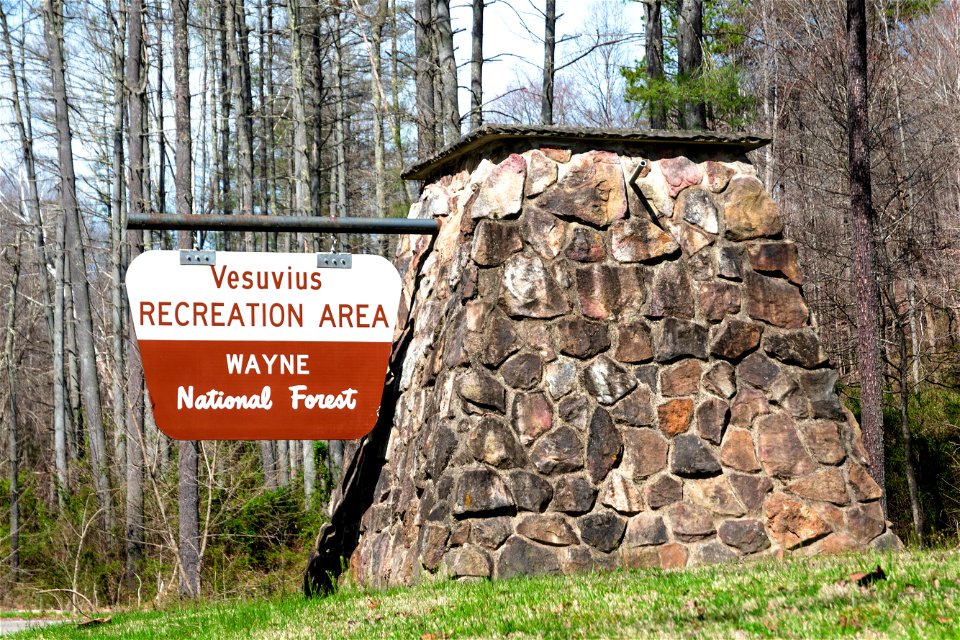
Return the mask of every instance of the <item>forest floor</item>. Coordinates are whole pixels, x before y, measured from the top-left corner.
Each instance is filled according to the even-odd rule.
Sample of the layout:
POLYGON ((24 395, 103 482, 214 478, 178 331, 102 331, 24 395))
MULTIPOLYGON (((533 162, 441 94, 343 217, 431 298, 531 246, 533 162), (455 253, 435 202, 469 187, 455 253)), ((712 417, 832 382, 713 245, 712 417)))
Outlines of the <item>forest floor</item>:
POLYGON ((541 577, 467 583, 443 581, 380 592, 346 586, 325 599, 306 600, 297 593, 269 600, 204 603, 157 611, 103 614, 99 623, 80 625, 74 622, 24 632, 16 638, 292 638, 395 637, 428 640, 469 637, 519 637, 744 638, 748 637, 811 638, 845 636, 868 637, 960 637, 960 549, 909 550, 898 554, 869 553, 809 559, 774 560, 673 571, 643 570, 561 577, 541 577))

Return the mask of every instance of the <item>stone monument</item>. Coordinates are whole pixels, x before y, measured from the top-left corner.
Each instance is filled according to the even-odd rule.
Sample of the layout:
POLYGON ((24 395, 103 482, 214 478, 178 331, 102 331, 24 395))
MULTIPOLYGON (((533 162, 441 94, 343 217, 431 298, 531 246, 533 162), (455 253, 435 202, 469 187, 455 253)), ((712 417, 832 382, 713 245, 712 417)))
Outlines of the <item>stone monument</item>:
POLYGON ((821 347, 803 292, 795 245, 783 237, 783 222, 745 153, 766 143, 762 138, 668 132, 507 127, 486 127, 409 170, 405 177, 423 181, 422 195, 408 215, 439 220, 439 235, 402 238, 396 259, 405 281, 396 344, 379 425, 354 451, 306 582, 319 589, 322 570, 336 572, 342 555, 355 579, 366 585, 409 584, 436 576, 483 578, 654 566, 668 568, 754 557, 811 554, 900 545, 882 514, 880 489, 867 473, 859 427, 837 398, 837 376, 821 347))

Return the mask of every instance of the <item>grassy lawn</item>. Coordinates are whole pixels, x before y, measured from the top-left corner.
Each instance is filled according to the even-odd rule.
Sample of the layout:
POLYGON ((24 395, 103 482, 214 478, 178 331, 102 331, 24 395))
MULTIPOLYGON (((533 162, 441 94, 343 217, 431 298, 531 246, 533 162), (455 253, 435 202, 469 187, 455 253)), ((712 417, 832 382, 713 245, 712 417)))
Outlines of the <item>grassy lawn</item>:
POLYGON ((108 623, 79 627, 71 624, 24 633, 17 638, 291 638, 392 637, 430 639, 465 637, 667 637, 702 638, 773 637, 777 638, 862 637, 960 637, 960 550, 929 550, 890 555, 873 553, 806 560, 770 561, 668 572, 649 570, 566 577, 543 577, 479 583, 437 582, 408 589, 373 592, 348 587, 325 599, 307 601, 296 594, 273 600, 208 604, 151 612, 113 613, 108 623), (879 563, 888 578, 860 587, 849 578, 852 573, 871 571, 879 563))

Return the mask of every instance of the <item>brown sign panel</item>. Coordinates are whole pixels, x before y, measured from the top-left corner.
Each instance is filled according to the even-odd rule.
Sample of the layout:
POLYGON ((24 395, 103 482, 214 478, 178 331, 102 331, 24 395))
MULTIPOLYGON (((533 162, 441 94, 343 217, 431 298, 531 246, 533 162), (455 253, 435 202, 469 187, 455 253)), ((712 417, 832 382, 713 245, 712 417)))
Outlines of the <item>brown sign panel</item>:
POLYGON ((393 337, 400 292, 400 278, 395 268, 381 256, 353 255, 351 268, 318 268, 316 254, 216 253, 215 264, 181 264, 179 251, 150 251, 136 258, 127 270, 127 290, 156 424, 168 437, 191 440, 354 439, 369 433, 376 421, 393 337))

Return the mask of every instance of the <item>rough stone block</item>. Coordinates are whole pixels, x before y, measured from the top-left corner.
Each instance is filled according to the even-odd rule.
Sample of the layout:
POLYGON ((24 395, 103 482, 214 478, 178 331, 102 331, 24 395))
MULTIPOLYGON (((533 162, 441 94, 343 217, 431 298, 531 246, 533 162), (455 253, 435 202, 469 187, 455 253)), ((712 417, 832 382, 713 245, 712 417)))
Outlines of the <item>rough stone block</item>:
POLYGON ((819 462, 823 464, 836 465, 843 461, 847 456, 841 440, 838 425, 834 422, 821 420, 805 424, 800 429, 801 436, 808 449, 819 462))
POLYGON ((613 512, 604 510, 589 514, 578 518, 577 523, 583 542, 603 552, 608 553, 618 547, 625 531, 626 521, 613 512))
POLYGON ((704 390, 717 396, 722 398, 729 399, 733 397, 736 392, 736 385, 735 370, 733 366, 726 362, 715 362, 710 368, 703 377, 702 382, 704 390))
POLYGON ((568 475, 560 478, 554 488, 554 498, 551 504, 551 510, 572 514, 580 514, 588 512, 593 509, 597 495, 597 489, 585 478, 579 475, 568 475))
POLYGON ((581 310, 584 316, 594 319, 605 320, 615 316, 618 309, 621 294, 618 270, 608 265, 590 265, 576 269, 576 287, 581 310))
POLYGON ((486 267, 501 265, 511 255, 521 250, 523 246, 520 232, 518 227, 498 221, 488 220, 482 220, 477 226, 474 232, 474 239, 471 256, 476 264, 486 267))
POLYGON ((796 245, 791 242, 756 242, 747 244, 747 255, 752 268, 757 272, 779 274, 785 277, 795 284, 802 284, 802 279, 799 270, 796 245))
POLYGON ((492 570, 492 563, 488 554, 483 550, 477 547, 470 545, 462 548, 454 552, 453 560, 451 564, 451 570, 453 577, 473 577, 486 578, 490 577, 492 570))
POLYGON ((674 318, 666 318, 662 323, 662 331, 655 358, 657 362, 668 363, 683 357, 691 357, 705 360, 707 356, 708 329, 704 326, 685 320, 674 318))
POLYGON ((640 513, 629 520, 622 544, 622 548, 628 548, 663 544, 668 541, 666 526, 662 516, 650 513, 640 513))
POLYGON ((475 218, 492 218, 496 219, 516 216, 520 212, 526 175, 526 162, 522 156, 515 154, 511 154, 491 171, 481 185, 470 210, 470 217, 475 218))
POLYGON ((558 552, 555 548, 542 546, 528 541, 518 536, 511 536, 504 545, 496 562, 496 569, 495 576, 500 579, 512 578, 519 575, 542 574, 561 574, 558 552))
POLYGON ((653 350, 650 328, 645 322, 637 320, 618 323, 618 345, 614 356, 616 360, 625 363, 639 363, 651 361, 654 355, 653 350))
POLYGON ((793 418, 782 412, 761 417, 758 422, 757 437, 760 463, 767 474, 779 478, 794 478, 811 473, 816 467, 816 463, 805 450, 799 438, 793 418))
POLYGON ((670 456, 670 464, 671 472, 678 476, 689 477, 701 477, 715 475, 721 473, 721 465, 713 451, 699 436, 692 434, 680 434, 673 439, 670 456))
POLYGON ((719 234, 719 224, 717 208, 711 193, 698 187, 690 187, 682 192, 677 199, 675 206, 675 211, 679 211, 686 222, 697 226, 709 234, 719 234))
POLYGON ((804 545, 830 534, 832 530, 828 523, 809 507, 794 499, 789 497, 782 493, 775 493, 766 500, 765 509, 768 530, 781 547, 788 550, 804 545))
POLYGON ((848 529, 852 536, 862 542, 869 542, 884 532, 885 526, 885 521, 881 503, 877 501, 849 507, 846 511, 846 517, 848 529))
POLYGON ((694 480, 688 480, 685 484, 686 499, 717 514, 729 516, 741 516, 746 513, 746 509, 725 477, 721 475, 710 478, 694 480))
POLYGON ((593 151, 574 156, 567 170, 555 185, 545 190, 537 199, 538 206, 559 216, 577 219, 597 227, 605 227, 614 221, 623 218, 627 211, 627 203, 624 179, 618 156, 612 153, 603 151, 593 151))
POLYGON ((456 482, 454 509, 456 515, 489 513, 511 508, 515 506, 513 498, 505 484, 498 474, 491 469, 481 468, 479 469, 469 469, 463 472, 456 482))
POLYGON ((721 281, 711 281, 700 284, 699 305, 702 316, 713 323, 721 321, 728 315, 733 315, 739 313, 741 306, 740 288, 736 285, 721 281))
POLYGON ((684 359, 673 365, 661 369, 660 376, 660 394, 665 397, 690 396, 695 394, 698 390, 703 367, 702 363, 695 359, 684 359))
POLYGON ((612 405, 637 387, 637 381, 632 372, 618 364, 607 356, 598 356, 583 371, 581 375, 581 382, 584 389, 602 405, 612 405))
POLYGON ((647 218, 639 216, 617 222, 612 227, 612 255, 620 263, 648 263, 670 256, 679 251, 679 244, 666 232, 647 218))
POLYGON ((696 410, 697 431, 702 438, 714 444, 720 444, 726 427, 728 423, 730 414, 729 405, 721 399, 709 398, 701 403, 696 410))
POLYGON ((500 373, 507 385, 516 389, 528 390, 540 383, 543 371, 543 363, 540 357, 531 353, 519 353, 506 361, 500 368, 500 373))
POLYGON ((727 432, 721 447, 721 463, 727 467, 746 472, 755 472, 760 470, 760 464, 756 457, 753 439, 749 431, 734 429, 727 432))
POLYGON ((541 210, 529 204, 524 207, 524 213, 522 221, 522 232, 525 243, 530 247, 542 258, 550 260, 558 256, 566 243, 570 224, 559 219, 550 212, 541 210))
POLYGON ((539 439, 530 452, 530 459, 541 473, 550 474, 556 472, 568 472, 583 468, 583 446, 577 433, 574 429, 563 425, 539 439))
POLYGON ((850 502, 843 476, 839 468, 834 467, 820 470, 809 475, 790 482, 787 486, 788 491, 802 498, 832 503, 838 505, 846 505, 850 502))
POLYGON ((693 414, 694 407, 692 399, 687 398, 668 401, 658 406, 657 410, 658 416, 658 424, 660 429, 666 436, 671 437, 675 436, 688 430, 693 414))
POLYGON ((850 487, 856 500, 860 502, 879 500, 882 496, 882 490, 879 486, 863 467, 851 461, 847 467, 848 480, 850 487))
POLYGON ((710 346, 710 355, 734 362, 740 359, 745 355, 755 350, 760 343, 763 327, 756 323, 730 318, 725 321, 719 328, 710 346))
POLYGON ((786 281, 758 274, 749 270, 745 275, 745 281, 747 296, 747 313, 752 318, 764 321, 781 328, 798 329, 807 325, 809 318, 809 310, 798 287, 786 281))
POLYGON ((517 533, 533 541, 552 546, 565 546, 578 544, 579 540, 570 524, 559 514, 553 513, 551 514, 543 514, 529 515, 522 518, 517 525, 517 533))
POLYGON ((658 268, 654 277, 650 295, 650 300, 645 314, 652 318, 672 317, 677 318, 692 319, 694 315, 694 298, 689 275, 680 260, 664 263, 658 268))
POLYGON ((783 224, 779 216, 776 204, 764 190, 762 184, 757 178, 750 176, 737 176, 731 179, 724 195, 724 208, 723 215, 726 225, 725 237, 731 240, 740 241, 763 237, 775 237, 783 231, 783 224))
POLYGON ((602 505, 609 507, 622 514, 634 514, 643 510, 643 499, 641 491, 633 479, 626 477, 621 471, 612 471, 600 494, 600 501, 602 505))
POLYGON ((602 262, 606 256, 603 235, 594 229, 576 225, 572 229, 572 236, 565 252, 566 258, 578 262, 602 262))
POLYGON ((549 482, 535 474, 524 470, 519 469, 511 471, 508 475, 508 482, 519 510, 543 512, 553 497, 553 489, 549 482))
POLYGON ((639 385, 635 390, 612 407, 611 414, 616 422, 622 423, 636 427, 651 426, 655 425, 656 415, 654 409, 652 394, 646 385, 639 385))
POLYGON ((586 453, 586 469, 593 484, 599 484, 619 461, 623 450, 623 443, 619 432, 614 425, 613 421, 608 412, 601 408, 597 408, 594 412, 589 426, 586 453))
POLYGON ((669 475, 661 475, 647 483, 646 490, 646 501, 648 506, 652 509, 657 509, 672 504, 681 500, 682 496, 682 482, 678 479, 669 475))
POLYGON ((771 360, 760 353, 753 353, 745 358, 737 367, 737 378, 741 381, 763 390, 769 389, 774 381, 780 373, 781 369, 771 360))
POLYGON ((728 475, 731 484, 735 489, 748 512, 752 512, 760 508, 763 504, 766 494, 770 492, 773 488, 773 482, 769 477, 760 475, 747 475, 732 473, 728 475))
POLYGON ((763 349, 767 354, 785 364, 794 365, 808 369, 816 368, 827 361, 826 354, 820 345, 819 340, 813 329, 803 329, 794 331, 768 332, 764 339, 763 349))
POLYGON ((610 342, 606 327, 603 323, 588 321, 578 317, 566 317, 557 322, 555 326, 555 338, 557 346, 561 353, 577 358, 588 358, 604 351, 610 346, 610 342))
POLYGON ((501 292, 501 301, 511 316, 542 318, 552 318, 566 313, 570 307, 563 289, 543 263, 539 257, 518 254, 511 257, 504 264, 503 286, 501 292))
POLYGON ((713 514, 701 507, 684 502, 673 505, 666 510, 668 522, 675 538, 682 541, 687 542, 698 540, 714 535, 716 531, 713 521, 713 514))
POLYGON ((512 411, 513 426, 519 435, 522 443, 527 446, 534 441, 541 435, 551 429, 553 425, 553 405, 542 392, 525 394, 519 393, 515 395, 512 411))
POLYGON ((513 431, 499 419, 489 416, 480 420, 479 424, 471 431, 469 440, 471 451, 475 459, 498 468, 511 468, 523 466, 526 460, 524 452, 513 431))
POLYGON ((669 195, 674 198, 682 191, 690 186, 699 184, 702 180, 703 174, 701 167, 684 156, 680 156, 672 158, 666 158, 659 161, 659 167, 669 187, 669 195))
POLYGON ((718 529, 718 536, 724 543, 739 550, 741 553, 748 554, 756 553, 770 547, 770 542, 762 524, 759 520, 751 519, 743 520, 729 520, 722 523, 718 529))
POLYGON ((652 429, 626 429, 622 436, 624 444, 624 457, 623 470, 637 480, 653 475, 666 467, 667 460, 668 444, 661 435, 652 429))
POLYGON ((505 413, 506 403, 506 390, 493 377, 486 373, 474 370, 466 373, 460 379, 459 393, 463 399, 479 407, 494 409, 501 413, 505 413))

